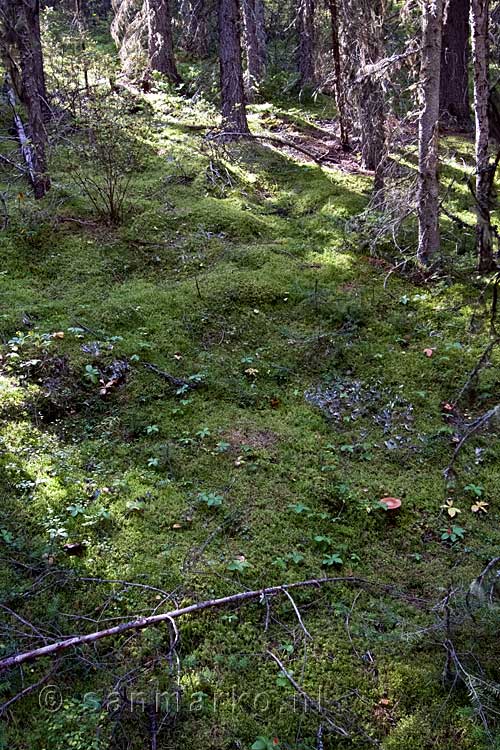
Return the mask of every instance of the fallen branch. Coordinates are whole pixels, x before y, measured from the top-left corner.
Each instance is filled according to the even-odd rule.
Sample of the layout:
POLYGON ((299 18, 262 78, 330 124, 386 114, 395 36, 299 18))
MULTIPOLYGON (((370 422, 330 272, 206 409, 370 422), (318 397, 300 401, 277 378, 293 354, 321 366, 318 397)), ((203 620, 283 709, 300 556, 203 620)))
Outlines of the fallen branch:
POLYGON ((475 378, 486 362, 491 352, 500 342, 500 338, 495 338, 488 346, 483 353, 476 365, 470 373, 465 383, 453 401, 453 406, 456 406, 460 400, 467 391, 475 378))
POLYGON ((486 594, 488 593, 489 604, 493 605, 493 598, 497 579, 500 575, 500 570, 496 570, 493 576, 493 581, 488 592, 485 591, 484 586, 484 581, 497 565, 498 567, 500 563, 500 557, 494 557, 488 564, 476 579, 472 583, 466 595, 466 602, 467 608, 472 619, 475 623, 475 618, 472 611, 471 602, 473 595, 479 600, 480 604, 486 599, 486 594))
POLYGON ((318 586, 329 583, 336 583, 366 585, 375 585, 368 580, 356 577, 325 578, 313 579, 268 588, 246 591, 220 598, 207 600, 169 611, 165 613, 139 618, 108 628, 91 633, 66 638, 36 649, 12 655, 0 661, 0 672, 45 657, 49 657, 71 648, 95 642, 102 639, 123 634, 131 630, 139 631, 167 622, 172 625, 174 619, 193 613, 197 613, 208 609, 221 607, 232 604, 238 604, 256 599, 260 599, 281 594, 292 589, 318 586))
POLYGON ((455 448, 452 458, 444 473, 446 479, 452 471, 459 454, 465 444, 471 437, 495 418, 500 416, 500 404, 498 404, 472 423, 455 448))
POLYGON ((300 129, 305 133, 310 132, 308 133, 313 134, 318 138, 328 138, 331 140, 333 137, 333 133, 321 127, 298 116, 294 116, 286 112, 278 111, 277 114, 283 122, 293 125, 300 129))
POLYGON ((300 145, 277 136, 274 136, 263 133, 259 134, 255 134, 242 132, 227 132, 223 132, 211 135, 208 138, 212 140, 235 138, 254 140, 263 140, 293 149, 305 155, 319 165, 322 165, 324 160, 328 156, 329 151, 319 156, 300 145))
POLYGON ((48 672, 42 676, 39 680, 25 688, 4 703, 0 707, 0 717, 2 717, 11 706, 19 700, 25 697, 44 684, 52 677, 57 667, 57 661, 48 672))
POLYGON ((14 162, 5 156, 0 154, 0 162, 1 162, 15 169, 25 176, 26 173, 26 168, 25 168, 14 162))
POLYGON ((144 367, 152 372, 156 374, 165 380, 173 387, 178 388, 182 388, 195 389, 198 384, 193 381, 188 381, 174 376, 163 370, 157 366, 151 363, 147 362, 143 362, 144 367))

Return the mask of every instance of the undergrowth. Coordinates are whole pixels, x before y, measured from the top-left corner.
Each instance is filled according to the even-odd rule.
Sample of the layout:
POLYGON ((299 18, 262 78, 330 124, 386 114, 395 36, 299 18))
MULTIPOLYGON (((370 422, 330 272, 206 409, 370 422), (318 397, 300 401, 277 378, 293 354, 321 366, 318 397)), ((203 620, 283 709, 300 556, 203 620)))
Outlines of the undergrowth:
MULTIPOLYGON (((499 446, 496 431, 478 435, 462 450, 455 483, 446 485, 443 475, 464 420, 487 410, 499 396, 498 350, 454 411, 448 408, 489 341, 488 312, 478 304, 479 289, 470 281, 448 275, 424 286, 389 273, 390 267, 365 255, 362 236, 346 229, 346 221, 366 208, 370 187, 367 177, 310 165, 256 144, 208 148, 196 130, 196 107, 167 92, 148 95, 146 104, 131 112, 142 166, 133 173, 124 203, 122 224, 108 225, 73 179, 62 143, 53 151, 53 191, 37 206, 26 195, 11 196, 9 225, 2 233, 0 524, 2 602, 57 637, 172 605, 160 592, 102 580, 138 582, 171 593, 174 601, 185 602, 329 574, 354 575, 393 586, 402 596, 341 586, 300 593, 296 598, 312 640, 306 639, 289 601, 274 601, 267 631, 264 605, 205 614, 182 623, 179 656, 181 703, 160 734, 161 747, 248 748, 261 736, 289 748, 315 748, 319 716, 293 703, 293 690, 264 652, 274 649, 301 685, 317 699, 340 701, 356 721, 350 741, 329 735, 327 747, 368 747, 374 739, 386 750, 471 749, 492 745, 465 692, 442 684, 445 655, 433 608, 452 587, 467 587, 499 548, 499 446), (389 494, 403 500, 399 515, 384 511, 378 501, 389 494), (452 523, 464 532, 454 541, 442 537, 452 523), (443 507, 449 499, 461 512, 453 521, 443 507), (173 387, 151 364, 185 383, 173 387), (486 512, 470 511, 479 497, 486 512)), ((160 628, 64 661, 51 678, 64 700, 52 714, 35 693, 9 709, 3 748, 145 747, 149 715, 143 706, 128 712, 113 702, 126 685, 147 703, 154 691, 173 692, 177 666, 165 657, 170 635, 160 628)), ((495 680, 499 653, 491 625, 464 621, 454 634, 462 651, 480 657, 483 678, 495 680)), ((1 654, 24 648, 23 627, 2 632, 1 654)), ((15 673, 2 687, 2 698, 22 688, 15 673)), ((35 664, 28 672, 34 682, 48 664, 35 664)), ((254 124, 265 114, 256 106, 251 117, 254 124)))

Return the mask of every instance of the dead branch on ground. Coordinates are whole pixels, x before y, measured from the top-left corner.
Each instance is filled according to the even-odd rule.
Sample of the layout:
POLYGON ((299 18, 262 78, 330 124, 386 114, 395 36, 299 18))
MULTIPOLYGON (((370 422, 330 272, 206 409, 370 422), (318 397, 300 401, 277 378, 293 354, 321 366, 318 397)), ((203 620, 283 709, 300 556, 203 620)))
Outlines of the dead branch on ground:
MULTIPOLYGON (((216 599, 211 599, 178 608, 165 613, 134 619, 109 628, 82 635, 65 638, 35 649, 13 655, 4 659, 0 660, 0 672, 45 657, 51 657, 71 648, 85 645, 106 638, 120 635, 129 631, 140 631, 167 622, 172 624, 173 620, 192 613, 196 613, 209 609, 218 608, 232 604, 238 604, 257 599, 263 599, 281 594, 286 590, 323 585, 330 583, 337 583, 375 586, 380 587, 380 585, 362 578, 350 577, 319 578, 262 589, 246 591, 216 599)), ((391 586, 382 588, 391 589, 391 586)))

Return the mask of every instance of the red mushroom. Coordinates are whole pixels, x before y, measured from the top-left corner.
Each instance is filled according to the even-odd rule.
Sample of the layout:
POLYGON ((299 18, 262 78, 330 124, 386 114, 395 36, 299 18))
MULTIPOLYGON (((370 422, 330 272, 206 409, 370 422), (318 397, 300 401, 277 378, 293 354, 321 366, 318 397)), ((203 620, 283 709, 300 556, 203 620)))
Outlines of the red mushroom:
POLYGON ((396 511, 400 508, 402 503, 400 498, 392 497, 384 497, 378 502, 383 506, 385 510, 390 511, 396 511))

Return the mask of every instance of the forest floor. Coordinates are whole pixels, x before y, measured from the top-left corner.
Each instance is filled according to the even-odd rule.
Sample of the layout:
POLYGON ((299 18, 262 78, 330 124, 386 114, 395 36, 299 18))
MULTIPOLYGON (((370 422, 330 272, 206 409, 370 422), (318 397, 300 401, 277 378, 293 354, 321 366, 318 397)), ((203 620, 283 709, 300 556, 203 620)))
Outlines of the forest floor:
MULTIPOLYGON (((52 154, 53 191, 36 206, 23 191, 11 202, 9 224, 1 234, 0 486, 1 602, 38 626, 40 639, 83 632, 182 603, 326 575, 366 577, 374 586, 331 585, 294 594, 308 638, 288 598, 274 599, 269 613, 262 602, 194 616, 179 623, 178 661, 165 659, 170 635, 164 626, 65 657, 50 679, 64 700, 52 713, 36 691, 7 710, 2 748, 145 748, 151 733, 151 713, 139 706, 156 692, 182 691, 180 709, 159 717, 158 748, 317 748, 320 723, 326 748, 363 748, 378 743, 386 750, 478 750, 493 744, 463 683, 443 684, 446 639, 453 641, 479 693, 498 677, 499 643, 488 615, 475 623, 466 615, 462 594, 500 547, 500 445, 494 427, 471 438, 458 457, 454 485, 446 485, 443 473, 467 424, 497 402, 500 379, 498 350, 455 407, 455 399, 490 341, 489 308, 481 303, 470 256, 424 285, 399 276, 386 256, 375 257, 359 227, 348 222, 366 209, 372 180, 352 168, 318 164, 258 143, 216 145, 195 128, 212 125, 212 111, 167 92, 122 99, 137 127, 141 162, 128 187, 124 221, 113 228, 100 219, 74 180, 64 143, 52 154), (344 739, 313 706, 304 711, 288 680, 267 653, 271 649, 306 691, 325 705, 350 738, 344 739), (402 498, 399 514, 384 511, 378 501, 387 495, 402 498), (126 684, 139 697, 131 711, 118 701, 126 684), (461 512, 452 519, 443 507, 449 499, 461 512), (172 386, 160 370, 182 380, 172 386), (457 591, 449 610, 443 601, 457 591)), ((297 116, 322 127, 329 116, 318 107, 284 110, 281 104, 253 106, 250 126, 297 137, 297 116)), ((469 221, 466 184, 471 144, 452 138, 442 144, 447 173, 453 175, 456 212, 469 221)), ((21 676, 13 672, 1 690, 5 699, 45 675, 50 663, 37 662, 21 676)), ((8 617, 0 648, 4 654, 26 647, 25 626, 8 617)))

